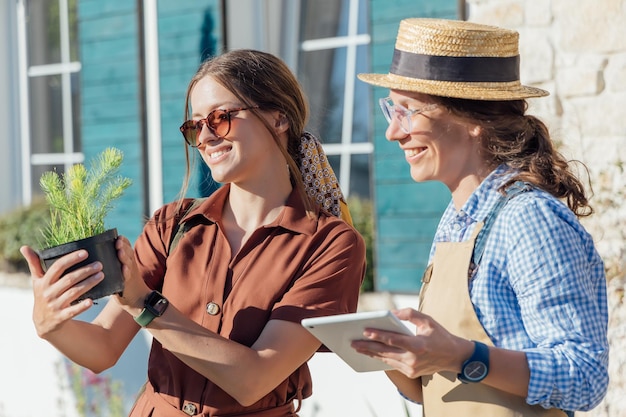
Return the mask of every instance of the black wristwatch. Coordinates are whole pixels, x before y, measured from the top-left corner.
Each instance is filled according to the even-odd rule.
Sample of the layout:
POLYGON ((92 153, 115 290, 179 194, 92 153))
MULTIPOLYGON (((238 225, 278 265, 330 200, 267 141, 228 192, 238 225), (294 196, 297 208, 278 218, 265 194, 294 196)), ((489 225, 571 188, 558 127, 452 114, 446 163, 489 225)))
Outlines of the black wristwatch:
POLYGON ((464 383, 476 383, 481 381, 488 375, 489 369, 489 351, 488 346, 480 342, 474 341, 475 348, 471 357, 463 363, 461 371, 457 376, 460 381, 464 383))
POLYGON ((146 327, 154 318, 159 317, 164 313, 167 308, 169 304, 168 300, 158 291, 153 291, 144 299, 144 308, 138 316, 134 318, 137 323, 143 327, 146 327))

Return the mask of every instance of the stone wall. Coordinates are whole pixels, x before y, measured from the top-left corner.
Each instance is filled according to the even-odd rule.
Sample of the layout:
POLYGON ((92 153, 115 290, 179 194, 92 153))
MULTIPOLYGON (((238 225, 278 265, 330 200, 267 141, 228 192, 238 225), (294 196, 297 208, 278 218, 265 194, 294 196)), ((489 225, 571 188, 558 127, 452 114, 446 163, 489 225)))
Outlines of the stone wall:
POLYGON ((626 306, 623 299, 626 273, 626 175, 624 169, 626 162, 626 0, 467 0, 468 20, 514 29, 520 33, 521 77, 523 83, 543 88, 551 92, 550 97, 530 100, 530 111, 546 122, 561 150, 568 158, 583 161, 589 169, 594 196, 591 201, 597 213, 583 221, 595 240, 608 268, 610 313, 609 338, 611 343, 609 392, 603 403, 590 412, 577 415, 621 417, 626 415, 626 306))

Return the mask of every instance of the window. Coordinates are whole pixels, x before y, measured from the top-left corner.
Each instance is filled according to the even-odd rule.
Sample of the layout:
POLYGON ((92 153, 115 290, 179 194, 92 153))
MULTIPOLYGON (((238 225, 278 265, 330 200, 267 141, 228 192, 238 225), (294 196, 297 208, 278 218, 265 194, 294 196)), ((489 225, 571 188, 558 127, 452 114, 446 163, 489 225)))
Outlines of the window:
POLYGON ((20 74, 20 121, 22 156, 22 198, 24 204, 29 204, 33 196, 39 193, 39 178, 44 171, 55 169, 59 172, 63 172, 70 166, 84 160, 81 150, 80 125, 80 92, 79 79, 81 67, 78 56, 76 0, 19 0, 17 10, 20 74))
POLYGON ((311 119, 309 129, 319 135, 334 170, 338 177, 345 195, 357 195, 363 198, 370 198, 370 168, 373 146, 369 139, 369 117, 372 113, 367 85, 358 81, 355 74, 369 71, 368 48, 370 41, 368 30, 367 0, 303 0, 301 4, 300 45, 297 75, 307 94, 311 107, 311 119))

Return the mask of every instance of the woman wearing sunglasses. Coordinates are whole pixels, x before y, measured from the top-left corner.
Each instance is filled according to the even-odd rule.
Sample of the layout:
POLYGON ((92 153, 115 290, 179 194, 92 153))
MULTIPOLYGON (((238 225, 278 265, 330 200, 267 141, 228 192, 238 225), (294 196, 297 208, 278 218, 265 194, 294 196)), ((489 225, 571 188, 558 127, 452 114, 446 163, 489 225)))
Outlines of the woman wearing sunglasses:
POLYGON ((361 81, 390 89, 389 96, 379 102, 389 124, 385 137, 400 146, 415 182, 440 181, 448 187, 452 197, 435 234, 428 267, 422 279, 419 308, 398 310, 398 317, 416 324, 416 336, 404 336, 372 329, 366 333, 371 341, 353 343, 353 347, 396 368, 387 374, 405 396, 423 404, 424 416, 564 416, 595 407, 605 395, 608 383, 607 300, 604 267, 591 238, 577 218, 591 213, 584 187, 562 155, 556 151, 545 125, 527 112, 527 98, 546 96, 548 92, 519 83, 518 32, 467 22, 432 19, 408 19, 401 22, 389 74, 359 74, 361 81))
POLYGON ((286 65, 271 54, 248 50, 228 52, 203 63, 189 85, 186 101, 186 120, 180 128, 185 139, 189 174, 190 151, 199 154, 210 169, 213 178, 224 185, 205 200, 180 199, 159 209, 147 223, 133 250, 127 238, 120 237, 117 244, 125 278, 124 295, 112 297, 100 315, 90 324, 71 319, 93 305, 91 299, 72 306, 68 285, 83 280, 76 288, 85 291, 102 279, 101 265, 80 269, 61 278, 63 267, 70 267, 85 255, 79 252, 63 257, 44 275, 33 251, 23 248, 34 278, 35 296, 34 320, 39 335, 51 343, 74 362, 98 372, 113 365, 142 326, 153 336, 148 368, 148 380, 130 415, 135 416, 295 416, 301 400, 311 395, 311 378, 306 363, 321 345, 299 322, 307 317, 354 312, 365 267, 364 239, 349 225, 350 218, 335 177, 316 138, 304 131, 309 111, 301 87, 286 65))

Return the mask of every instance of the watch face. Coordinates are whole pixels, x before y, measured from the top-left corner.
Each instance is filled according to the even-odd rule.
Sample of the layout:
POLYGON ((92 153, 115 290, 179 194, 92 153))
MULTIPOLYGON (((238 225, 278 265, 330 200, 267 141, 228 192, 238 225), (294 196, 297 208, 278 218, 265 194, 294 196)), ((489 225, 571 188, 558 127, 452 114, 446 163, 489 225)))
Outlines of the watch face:
POLYGON ((471 381, 480 381, 485 377, 487 373, 487 369, 486 365, 482 362, 478 361, 473 361, 464 366, 463 373, 464 377, 471 381))
POLYGON ((149 309, 157 316, 161 316, 168 306, 168 300, 158 293, 152 292, 146 301, 145 307, 149 309))
POLYGON ((154 309, 161 315, 167 307, 168 303, 166 299, 162 298, 163 299, 159 299, 153 306, 154 309))

